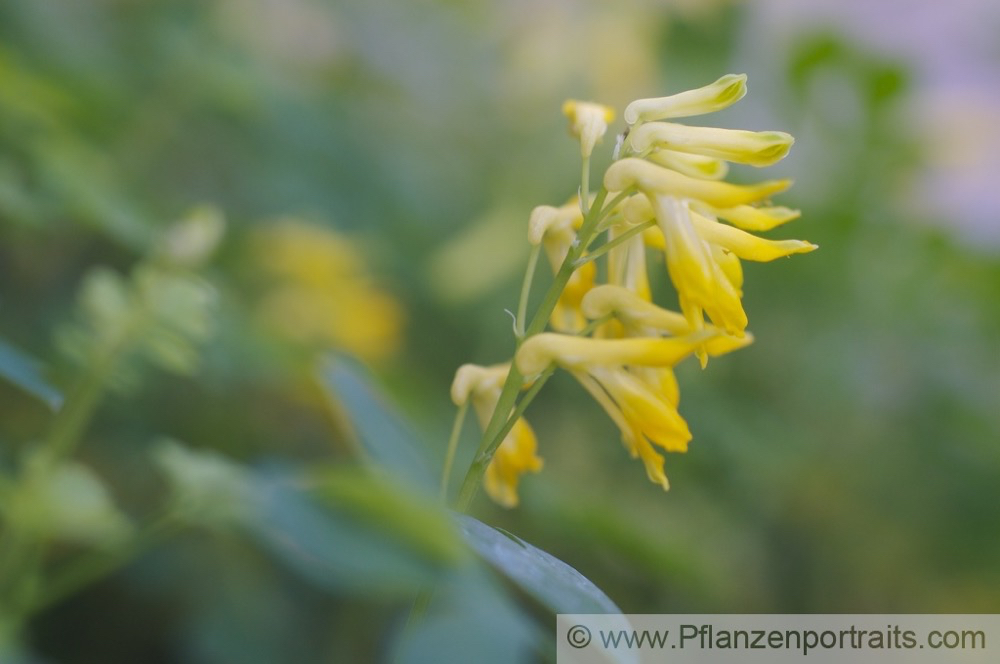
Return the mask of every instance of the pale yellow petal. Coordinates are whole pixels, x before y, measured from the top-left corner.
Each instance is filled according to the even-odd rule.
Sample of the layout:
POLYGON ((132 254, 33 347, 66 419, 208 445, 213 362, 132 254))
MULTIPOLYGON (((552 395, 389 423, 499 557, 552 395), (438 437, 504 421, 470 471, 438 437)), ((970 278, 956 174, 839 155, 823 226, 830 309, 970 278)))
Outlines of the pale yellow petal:
POLYGON ((630 136, 633 147, 639 151, 661 148, 760 167, 771 165, 785 157, 795 140, 790 134, 778 131, 751 131, 681 125, 676 123, 652 122, 638 127, 630 136))
POLYGON ((618 161, 611 165, 605 173, 604 184, 607 189, 613 191, 622 191, 635 187, 647 194, 663 194, 703 201, 718 207, 729 207, 758 201, 785 190, 792 184, 790 180, 765 181, 754 185, 736 185, 720 182, 692 178, 637 158, 626 158, 618 161))
POLYGON ((658 225, 664 236, 668 272, 677 290, 681 309, 694 329, 701 324, 701 310, 707 313, 710 319, 729 334, 741 336, 747 324, 747 318, 741 304, 739 291, 733 285, 713 258, 709 246, 696 232, 689 208, 672 196, 652 196, 651 201, 658 225))
POLYGON ((746 74, 728 74, 709 85, 665 97, 636 100, 629 104, 624 113, 625 120, 630 125, 640 122, 705 114, 723 109, 739 101, 746 93, 746 74))
POLYGON ((537 441, 532 428, 522 419, 518 419, 509 433, 497 449, 486 471, 484 478, 484 487, 488 495, 501 506, 509 508, 516 507, 519 501, 518 492, 519 481, 522 475, 529 472, 539 472, 543 466, 543 460, 536 455, 537 441))
POLYGON ((580 139, 582 158, 589 158, 597 142, 601 139, 608 129, 608 124, 615 118, 613 109, 597 103, 574 100, 567 100, 563 106, 563 112, 570 121, 570 130, 573 135, 580 139))
POLYGON ((766 231, 798 218, 801 216, 801 211, 784 207, 756 207, 748 205, 740 205, 729 208, 718 208, 699 202, 693 202, 693 206, 700 212, 707 216, 718 217, 744 230, 751 231, 766 231))
POLYGON ((662 367, 673 366, 704 344, 713 350, 729 351, 731 343, 716 344, 716 339, 721 333, 717 330, 705 330, 683 337, 653 338, 597 339, 553 333, 544 333, 528 338, 518 350, 515 359, 518 369, 527 376, 539 373, 553 363, 569 369, 583 369, 594 366, 631 365, 662 367))
POLYGON ((729 166, 727 162, 721 159, 666 149, 656 149, 646 156, 649 161, 676 171, 693 178, 713 180, 721 180, 728 174, 729 166))
POLYGON ((729 250, 741 259, 765 262, 798 253, 808 253, 819 247, 815 244, 798 240, 772 240, 761 238, 731 226, 714 221, 692 211, 691 215, 696 232, 705 240, 729 250))
POLYGON ((673 335, 684 335, 692 331, 688 322, 682 314, 665 309, 646 300, 635 293, 623 287, 608 284, 595 287, 581 301, 581 310, 588 318, 595 319, 610 314, 615 315, 628 325, 634 327, 653 328, 668 332, 673 335))

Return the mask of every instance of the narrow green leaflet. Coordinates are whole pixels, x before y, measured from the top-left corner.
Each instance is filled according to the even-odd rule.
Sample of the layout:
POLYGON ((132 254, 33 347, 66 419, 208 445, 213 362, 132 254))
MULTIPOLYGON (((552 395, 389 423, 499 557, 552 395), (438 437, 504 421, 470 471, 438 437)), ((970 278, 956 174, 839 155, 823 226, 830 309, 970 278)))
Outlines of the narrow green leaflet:
POLYGON ((514 536, 483 523, 475 518, 459 514, 457 518, 460 529, 471 547, 484 559, 523 591, 556 613, 621 613, 620 609, 599 588, 573 568, 560 560, 514 536))
POLYGON ((416 436, 386 404, 371 385, 364 369, 357 362, 341 357, 328 356, 320 368, 320 381, 330 398, 333 410, 343 415, 356 433, 366 455, 376 465, 386 469, 415 486, 430 491, 436 491, 436 480, 421 452, 422 446, 416 436))
POLYGON ((61 407, 63 400, 63 394, 54 387, 43 377, 39 361, 1 340, 0 341, 0 375, 16 386, 45 403, 51 410, 56 411, 61 407))

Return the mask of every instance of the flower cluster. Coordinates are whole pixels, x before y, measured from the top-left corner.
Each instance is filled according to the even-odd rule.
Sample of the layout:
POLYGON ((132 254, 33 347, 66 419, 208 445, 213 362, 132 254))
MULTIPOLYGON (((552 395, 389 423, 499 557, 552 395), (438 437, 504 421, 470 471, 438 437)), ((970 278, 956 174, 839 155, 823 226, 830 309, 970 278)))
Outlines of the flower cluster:
MULTIPOLYGON (((746 75, 728 75, 705 87, 666 97, 633 101, 625 110, 626 131, 619 137, 614 161, 604 174, 602 190, 592 198, 588 193, 589 156, 613 119, 613 110, 597 103, 569 101, 563 106, 572 132, 581 142, 584 180, 579 197, 562 207, 539 206, 529 220, 529 242, 544 251, 562 289, 546 315, 553 332, 531 331, 520 340, 511 370, 505 364, 487 369, 466 364, 457 375, 452 396, 458 405, 480 390, 478 412, 484 427, 499 399, 500 385, 508 376, 520 384, 560 367, 572 374, 615 421, 629 454, 642 460, 650 480, 668 489, 661 452, 685 452, 692 433, 678 411, 679 391, 672 367, 687 356, 696 355, 704 367, 709 358, 741 348, 752 341, 742 303, 742 260, 768 261, 817 248, 805 241, 765 239, 751 233, 769 230, 798 217, 799 211, 770 205, 768 198, 789 188, 790 180, 770 180, 748 185, 725 183, 730 162, 765 167, 785 157, 794 140, 789 134, 776 131, 757 132, 684 125, 672 120, 709 113, 732 105, 746 94, 746 75), (653 304, 646 261, 663 260, 678 296, 680 313, 653 304), (606 242, 593 249, 590 245, 603 234, 606 242), (597 270, 597 258, 606 259, 605 270, 597 270)), ((540 469, 534 434, 520 419, 509 426, 487 471, 486 491, 501 504, 514 505, 519 474, 540 469)), ((507 409, 495 417, 517 417, 507 409)))

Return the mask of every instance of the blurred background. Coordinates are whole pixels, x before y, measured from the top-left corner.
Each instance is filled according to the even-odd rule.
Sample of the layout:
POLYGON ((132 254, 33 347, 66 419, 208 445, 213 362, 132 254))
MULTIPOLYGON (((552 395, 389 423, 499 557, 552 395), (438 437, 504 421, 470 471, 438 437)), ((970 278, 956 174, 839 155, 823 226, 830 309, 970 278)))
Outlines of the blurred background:
MULTIPOLYGON (((129 519, 150 513, 167 490, 149 455, 161 435, 253 468, 274 465, 350 467, 357 455, 315 379, 316 356, 329 348, 361 359, 387 406, 409 424, 428 468, 440 468, 454 411, 447 390, 459 364, 505 362, 512 350, 510 318, 527 258, 527 215, 536 204, 561 204, 576 192, 580 153, 559 110, 565 98, 592 99, 615 107, 709 83, 725 73, 748 73, 750 94, 739 104, 703 121, 716 126, 787 130, 798 139, 789 157, 766 173, 797 182, 777 203, 802 209, 803 217, 774 235, 819 243, 816 253, 746 268, 745 304, 756 343, 701 370, 693 362, 680 366, 681 410, 695 436, 689 453, 666 459, 672 490, 665 495, 625 453, 614 425, 570 378, 558 374, 526 412, 538 435, 544 472, 523 478, 519 508, 502 511, 480 495, 472 512, 573 565, 628 613, 795 612, 1000 612, 1000 45, 1000 5, 990 0, 927 2, 840 0, 670 1, 278 0, 14 0, 0 4, 0 336, 8 346, 40 359, 53 386, 67 388, 79 370, 58 339, 73 318, 83 279, 100 265, 124 275, 150 256, 166 228, 195 209, 225 216, 227 232, 200 275, 219 295, 196 375, 180 376, 151 369, 105 398, 82 439, 77 457, 99 476, 129 519)), ((381 660, 397 632, 413 586, 318 584, 232 529, 187 528, 34 616, 25 631, 26 652, 44 662, 325 662, 381 660)), ((0 385, 0 443, 8 471, 19 451, 42 437, 52 416, 45 404, 6 381, 0 385)), ((465 468, 478 439, 474 424, 466 429, 456 467, 465 468)), ((610 160, 606 140, 594 172, 610 160)))

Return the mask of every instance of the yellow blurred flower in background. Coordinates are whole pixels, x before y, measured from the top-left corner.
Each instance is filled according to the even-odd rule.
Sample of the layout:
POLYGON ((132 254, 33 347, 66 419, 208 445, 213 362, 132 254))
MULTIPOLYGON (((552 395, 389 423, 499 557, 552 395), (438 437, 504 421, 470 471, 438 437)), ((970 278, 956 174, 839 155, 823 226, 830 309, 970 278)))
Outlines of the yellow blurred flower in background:
POLYGON ((380 360, 392 354, 400 347, 404 313, 398 301, 376 285, 359 250, 345 237, 324 227, 295 219, 282 219, 256 231, 252 239, 252 252, 255 263, 269 278, 269 283, 256 311, 265 326, 293 342, 312 345, 327 345, 353 353, 366 360, 380 360))

